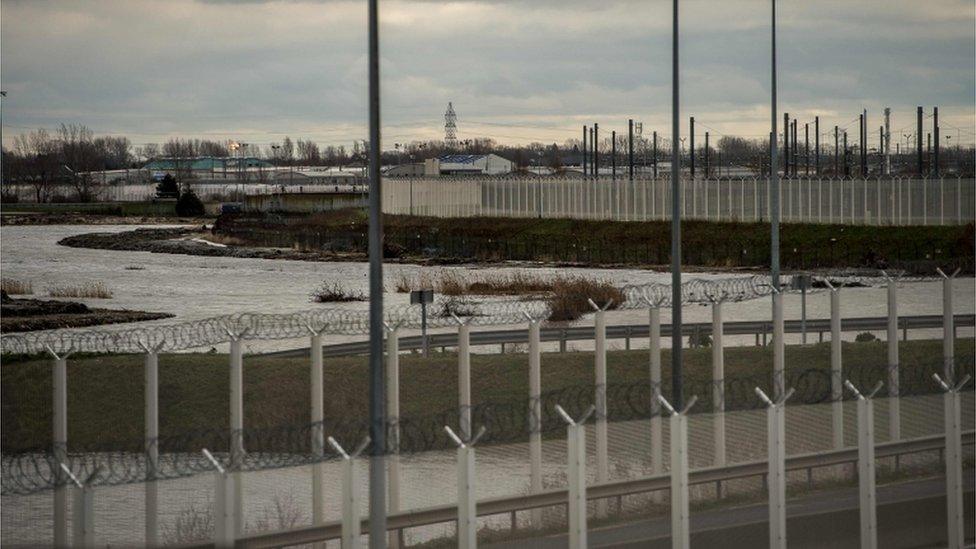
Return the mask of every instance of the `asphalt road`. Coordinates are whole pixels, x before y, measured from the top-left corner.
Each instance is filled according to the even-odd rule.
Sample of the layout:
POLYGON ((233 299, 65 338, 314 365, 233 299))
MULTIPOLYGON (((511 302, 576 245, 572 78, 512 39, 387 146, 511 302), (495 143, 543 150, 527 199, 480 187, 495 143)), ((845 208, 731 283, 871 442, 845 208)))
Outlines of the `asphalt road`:
MULTIPOLYGON (((946 532, 945 483, 942 477, 878 486, 878 547, 893 548, 945 547, 946 532)), ((855 487, 818 493, 789 500, 787 506, 787 535, 790 548, 856 548, 860 546, 859 533, 858 492, 855 487)), ((760 503, 691 513, 692 547, 719 547, 726 549, 768 547, 768 517, 766 503, 760 503)), ((621 549, 670 548, 670 519, 665 516, 651 519, 589 530, 588 542, 590 547, 621 549)), ((567 547, 566 534, 538 538, 508 541, 484 546, 494 549, 554 549, 567 547)), ((973 539, 974 493, 974 474, 970 471, 964 475, 965 499, 966 535, 970 543, 973 539)))

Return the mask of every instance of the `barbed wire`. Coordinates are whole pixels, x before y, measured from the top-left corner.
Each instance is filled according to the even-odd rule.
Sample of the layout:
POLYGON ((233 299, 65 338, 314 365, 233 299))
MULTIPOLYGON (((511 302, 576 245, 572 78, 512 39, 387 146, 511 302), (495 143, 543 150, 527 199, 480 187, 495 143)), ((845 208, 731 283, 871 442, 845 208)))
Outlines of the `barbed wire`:
MULTIPOLYGON (((106 328, 66 329, 7 334, 0 337, 0 353, 29 355, 52 352, 60 356, 73 353, 143 353, 148 351, 167 352, 211 347, 237 339, 252 340, 276 340, 295 339, 315 334, 344 335, 364 335, 369 333, 369 310, 336 307, 283 314, 237 313, 198 320, 121 329, 106 328)), ((447 297, 436 300, 427 321, 428 328, 456 327, 456 317, 473 326, 501 326, 521 323, 528 317, 537 320, 550 319, 551 311, 545 300, 519 301, 480 301, 447 297)), ((684 305, 744 301, 770 296, 773 290, 768 277, 755 275, 712 279, 694 278, 682 284, 682 301, 684 305)), ((671 285, 664 282, 622 286, 623 302, 613 304, 613 309, 636 309, 650 307, 672 307, 671 285)), ((861 271, 813 274, 814 287, 807 292, 828 291, 825 280, 836 286, 872 286, 886 283, 886 279, 877 278, 879 271, 861 271)), ((419 329, 422 323, 422 308, 419 304, 386 306, 383 317, 389 326, 419 329)), ((935 279, 892 272, 888 273, 899 282, 915 282, 935 279)), ((782 292, 799 291, 789 289, 791 277, 786 276, 782 292)))
MULTIPOLYGON (((87 446, 71 443, 71 447, 3 455, 0 461, 0 495, 27 495, 67 484, 68 480, 61 472, 60 463, 91 485, 117 485, 188 477, 213 471, 212 465, 199 451, 206 447, 228 470, 255 471, 333 461, 341 458, 325 445, 313 451, 311 441, 329 436, 352 443, 365 439, 370 428, 367 419, 329 419, 324 422, 243 429, 238 435, 226 429, 197 430, 152 441, 134 440, 127 444, 98 444, 87 446), (235 460, 229 451, 233 439, 242 438, 245 455, 235 460), (159 456, 153 463, 149 450, 154 444, 159 456)), ((561 438, 565 424, 555 413, 556 403, 573 415, 582 413, 594 403, 596 386, 582 383, 545 392, 537 399, 542 415, 539 422, 533 415, 536 408, 534 399, 512 399, 479 403, 471 407, 471 425, 487 429, 481 445, 523 443, 537 430, 546 438, 561 438)), ((443 426, 457 426, 461 409, 451 408, 437 413, 403 417, 388 422, 387 453, 405 455, 454 449, 453 443, 444 435, 443 426)), ((647 420, 659 414, 651 405, 652 389, 647 380, 606 385, 607 422, 647 420)), ((825 366, 785 371, 786 385, 795 389, 790 406, 831 402, 831 370, 825 366)), ((773 378, 770 373, 729 376, 724 381, 724 408, 727 412, 765 409, 753 390, 756 386, 770 392, 773 378)), ((943 363, 939 360, 900 369, 899 397, 939 393, 931 375, 942 371, 943 363)), ((889 381, 887 365, 857 365, 845 367, 843 377, 858 386, 871 386, 880 381, 889 381)), ((687 379, 684 391, 702 397, 692 413, 701 414, 714 412, 710 395, 716 383, 709 379, 687 379)), ((956 357, 957 376, 973 375, 974 356, 956 357)))

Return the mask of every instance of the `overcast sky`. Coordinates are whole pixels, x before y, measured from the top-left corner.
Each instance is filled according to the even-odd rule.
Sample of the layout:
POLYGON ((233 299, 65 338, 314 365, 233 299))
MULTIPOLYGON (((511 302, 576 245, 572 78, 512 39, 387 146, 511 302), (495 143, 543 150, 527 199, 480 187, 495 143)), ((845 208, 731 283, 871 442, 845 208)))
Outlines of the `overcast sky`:
MULTIPOLYGON (((366 134, 366 1, 3 0, 0 77, 8 96, 3 101, 3 139, 33 128, 83 122, 98 133, 127 134, 137 146, 175 136, 241 140, 264 145, 288 135, 347 145, 366 134)), ((625 131, 628 117, 644 121, 644 131, 670 132, 671 2, 667 0, 616 1, 536 0, 433 1, 380 0, 383 147, 412 140, 443 137, 443 115, 448 101, 454 101, 460 139, 484 136, 507 142, 561 142, 579 136, 581 125, 599 121, 602 129, 625 131)), ((858 110, 866 108, 874 141, 884 105, 893 108, 893 140, 913 129, 915 105, 939 106, 944 133, 964 142, 973 142, 976 68, 976 7, 973 0, 779 0, 779 106, 805 122, 820 114, 823 133, 847 125, 855 136, 858 110)), ((701 132, 764 136, 769 130, 769 0, 681 0, 682 128, 687 132, 687 117, 694 114, 701 132)))

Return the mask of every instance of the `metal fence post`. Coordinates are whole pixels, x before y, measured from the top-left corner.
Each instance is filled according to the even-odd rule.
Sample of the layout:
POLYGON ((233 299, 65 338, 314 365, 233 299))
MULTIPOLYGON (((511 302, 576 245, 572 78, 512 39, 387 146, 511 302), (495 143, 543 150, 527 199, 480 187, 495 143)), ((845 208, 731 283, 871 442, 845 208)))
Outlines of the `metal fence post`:
MULTIPOLYGON (((399 387, 399 337, 397 327, 386 324, 387 333, 386 392, 388 424, 388 436, 387 440, 388 450, 387 464, 388 476, 388 499, 387 506, 390 513, 400 511, 401 496, 400 491, 400 462, 399 458, 400 442, 400 433, 399 418, 400 410, 399 387)), ((394 548, 401 546, 399 532, 390 532, 388 542, 389 547, 394 548)))
POLYGON ((65 475, 67 481, 71 483, 72 503, 72 547, 92 548, 96 546, 94 516, 94 491, 90 484, 92 479, 98 474, 98 467, 83 484, 63 462, 58 462, 58 472, 65 475))
MULTIPOLYGON (((663 444, 661 410, 661 406, 658 398, 661 394, 661 353, 660 346, 661 342, 660 309, 657 305, 649 305, 649 341, 650 357, 649 361, 651 398, 651 418, 650 422, 651 434, 651 474, 655 475, 663 473, 663 444)), ((662 499, 660 491, 652 493, 652 500, 656 503, 660 503, 662 499)))
POLYGON ((964 517, 962 473, 961 416, 959 392, 969 381, 970 377, 966 375, 956 386, 952 386, 941 379, 937 374, 933 374, 933 379, 937 382, 944 392, 945 446, 945 452, 947 507, 948 549, 961 549, 965 541, 964 530, 964 517))
MULTIPOLYGON (((53 416, 52 420, 53 428, 53 456, 56 463, 65 463, 67 459, 67 360, 71 353, 70 351, 60 356, 49 346, 45 348, 53 360, 52 382, 53 388, 53 416)), ((67 479, 62 473, 62 469, 58 468, 55 473, 56 481, 54 492, 54 507, 53 512, 54 526, 54 547, 59 548, 68 547, 67 516, 67 498, 66 485, 67 479)))
POLYGON ((779 400, 785 392, 785 356, 783 298, 779 288, 774 287, 772 296, 773 304, 773 380, 774 399, 779 400))
POLYGON ((357 458, 370 442, 370 438, 366 437, 352 454, 348 454, 338 442, 331 436, 327 438, 328 444, 340 455, 343 462, 342 467, 342 512, 341 545, 342 549, 358 549, 360 545, 361 523, 359 511, 359 490, 357 458))
POLYGON ((445 431, 458 446, 457 455, 457 487, 458 497, 457 542, 458 549, 473 549, 477 547, 477 527, 475 473, 475 451, 474 446, 485 432, 485 428, 481 427, 476 435, 466 443, 448 426, 444 426, 445 431))
POLYGON ((835 288, 828 280, 826 283, 830 289, 830 305, 831 317, 830 321, 831 341, 830 351, 831 383, 831 397, 833 445, 836 450, 844 447, 844 414, 843 391, 841 315, 840 288, 835 288))
POLYGON ((214 467, 215 490, 214 507, 214 544, 217 549, 233 548, 238 528, 236 524, 240 516, 235 514, 234 507, 235 492, 234 485, 234 478, 206 448, 201 451, 214 467))
POLYGON ((147 547, 155 547, 159 545, 158 514, 158 486, 156 480, 159 460, 158 453, 159 420, 158 379, 158 353, 163 344, 151 347, 140 341, 140 345, 146 353, 144 361, 144 371, 145 393, 144 397, 145 423, 146 480, 145 489, 145 527, 144 542, 147 547))
POLYGON ((247 334, 248 328, 237 334, 226 328, 225 329, 230 337, 230 449, 231 460, 230 468, 233 479, 232 483, 235 537, 243 536, 243 478, 241 473, 244 457, 243 426, 243 338, 247 334))
POLYGON ((862 549, 877 549, 876 490, 875 463, 873 398, 883 386, 883 382, 879 381, 867 396, 860 393, 848 379, 844 384, 854 395, 857 400, 858 426, 858 472, 860 519, 860 536, 862 549))
MULTIPOLYGON (((307 324, 310 335, 310 422, 311 426, 310 441, 311 450, 314 462, 311 467, 312 471, 312 525, 319 525, 325 522, 324 490, 324 466, 323 462, 325 449, 324 426, 324 368, 322 350, 322 334, 324 330, 316 330, 307 324)), ((323 548, 324 544, 315 544, 315 548, 323 548)))
POLYGON ((888 380, 888 391, 889 399, 888 403, 889 421, 889 441, 895 441, 900 440, 901 427, 900 420, 900 401, 899 397, 900 389, 899 355, 897 297, 897 281, 884 273, 887 279, 887 305, 888 313, 887 336, 888 380))
POLYGON ((567 464, 569 549, 585 549, 587 545, 587 508, 586 485, 586 459, 585 422, 594 411, 595 407, 591 406, 578 421, 569 416, 561 406, 556 405, 555 409, 567 424, 567 464))
POLYGON ((452 314, 453 317, 458 324, 458 333, 457 337, 458 347, 458 370, 459 410, 460 414, 459 424, 462 437, 466 440, 472 436, 471 423, 471 377, 470 354, 470 326, 458 317, 452 314))
POLYGON ((946 383, 951 384, 955 383, 954 344, 955 335, 953 309, 953 297, 952 292, 953 280, 959 272, 958 267, 951 275, 947 275, 943 270, 937 269, 938 272, 943 279, 943 328, 944 332, 943 341, 943 366, 944 364, 943 378, 946 383))
MULTIPOLYGON (((532 493, 541 492, 543 488, 542 479, 542 423, 540 325, 539 321, 534 320, 526 314, 529 321, 529 383, 530 457, 530 484, 532 493)), ((541 526, 542 516, 541 509, 533 509, 532 514, 532 521, 536 527, 541 526)))
POLYGON ((657 401, 671 414, 670 431, 671 523, 672 549, 686 549, 690 546, 689 513, 688 455, 687 440, 687 413, 697 400, 697 396, 692 396, 683 409, 679 411, 675 410, 663 396, 659 396, 657 401))
MULTIPOLYGON (((613 304, 610 300, 601 308, 591 299, 589 303, 595 309, 595 374, 596 392, 595 396, 596 416, 595 434, 596 438, 597 483, 609 481, 608 442, 607 407, 606 391, 607 387, 606 324, 605 312, 613 304)), ((601 518, 605 517, 607 512, 607 505, 605 500, 598 500, 597 505, 597 516, 601 518)))
POLYGON ((767 406, 768 464, 767 482, 768 486, 769 530, 770 549, 785 549, 787 537, 786 526, 786 486, 785 463, 786 454, 785 439, 785 403, 793 393, 793 388, 789 389, 779 401, 772 401, 760 388, 756 387, 755 392, 767 406))
POLYGON ((713 383, 712 392, 713 414, 714 466, 723 466, 726 462, 726 440, 724 408, 725 408, 724 397, 725 393, 724 380, 723 320, 722 307, 722 301, 712 302, 712 369, 713 383))

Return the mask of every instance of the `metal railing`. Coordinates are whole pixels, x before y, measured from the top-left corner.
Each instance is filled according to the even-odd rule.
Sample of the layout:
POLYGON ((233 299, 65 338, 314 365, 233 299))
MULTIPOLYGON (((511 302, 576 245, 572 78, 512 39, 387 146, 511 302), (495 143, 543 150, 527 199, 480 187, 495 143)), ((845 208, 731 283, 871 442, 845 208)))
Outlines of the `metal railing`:
MULTIPOLYGON (((236 540, 235 547, 252 549, 291 546, 341 538, 342 521, 332 521, 324 524, 281 531, 246 535, 236 540)), ((568 489, 553 489, 536 493, 480 500, 475 508, 477 516, 499 515, 545 507, 564 506, 568 503, 568 489)), ((670 476, 666 474, 588 485, 586 492, 587 500, 597 500, 670 489, 670 476)), ((689 485, 715 484, 748 477, 766 476, 768 469, 767 461, 752 461, 739 464, 704 468, 690 471, 688 481, 689 485)), ((439 506, 387 514, 387 530, 393 532, 409 528, 456 521, 458 507, 454 504, 439 506)), ((807 470, 856 463, 858 459, 858 449, 854 447, 837 450, 786 457, 785 466, 787 471, 807 470)), ((945 449, 945 438, 942 434, 907 440, 876 444, 875 457, 881 459, 945 449)), ((976 444, 976 431, 962 432, 962 445, 976 444)), ((186 544, 186 548, 214 548, 214 543, 186 544)), ((362 519, 361 526, 362 531, 368 531, 368 519, 362 519)))

